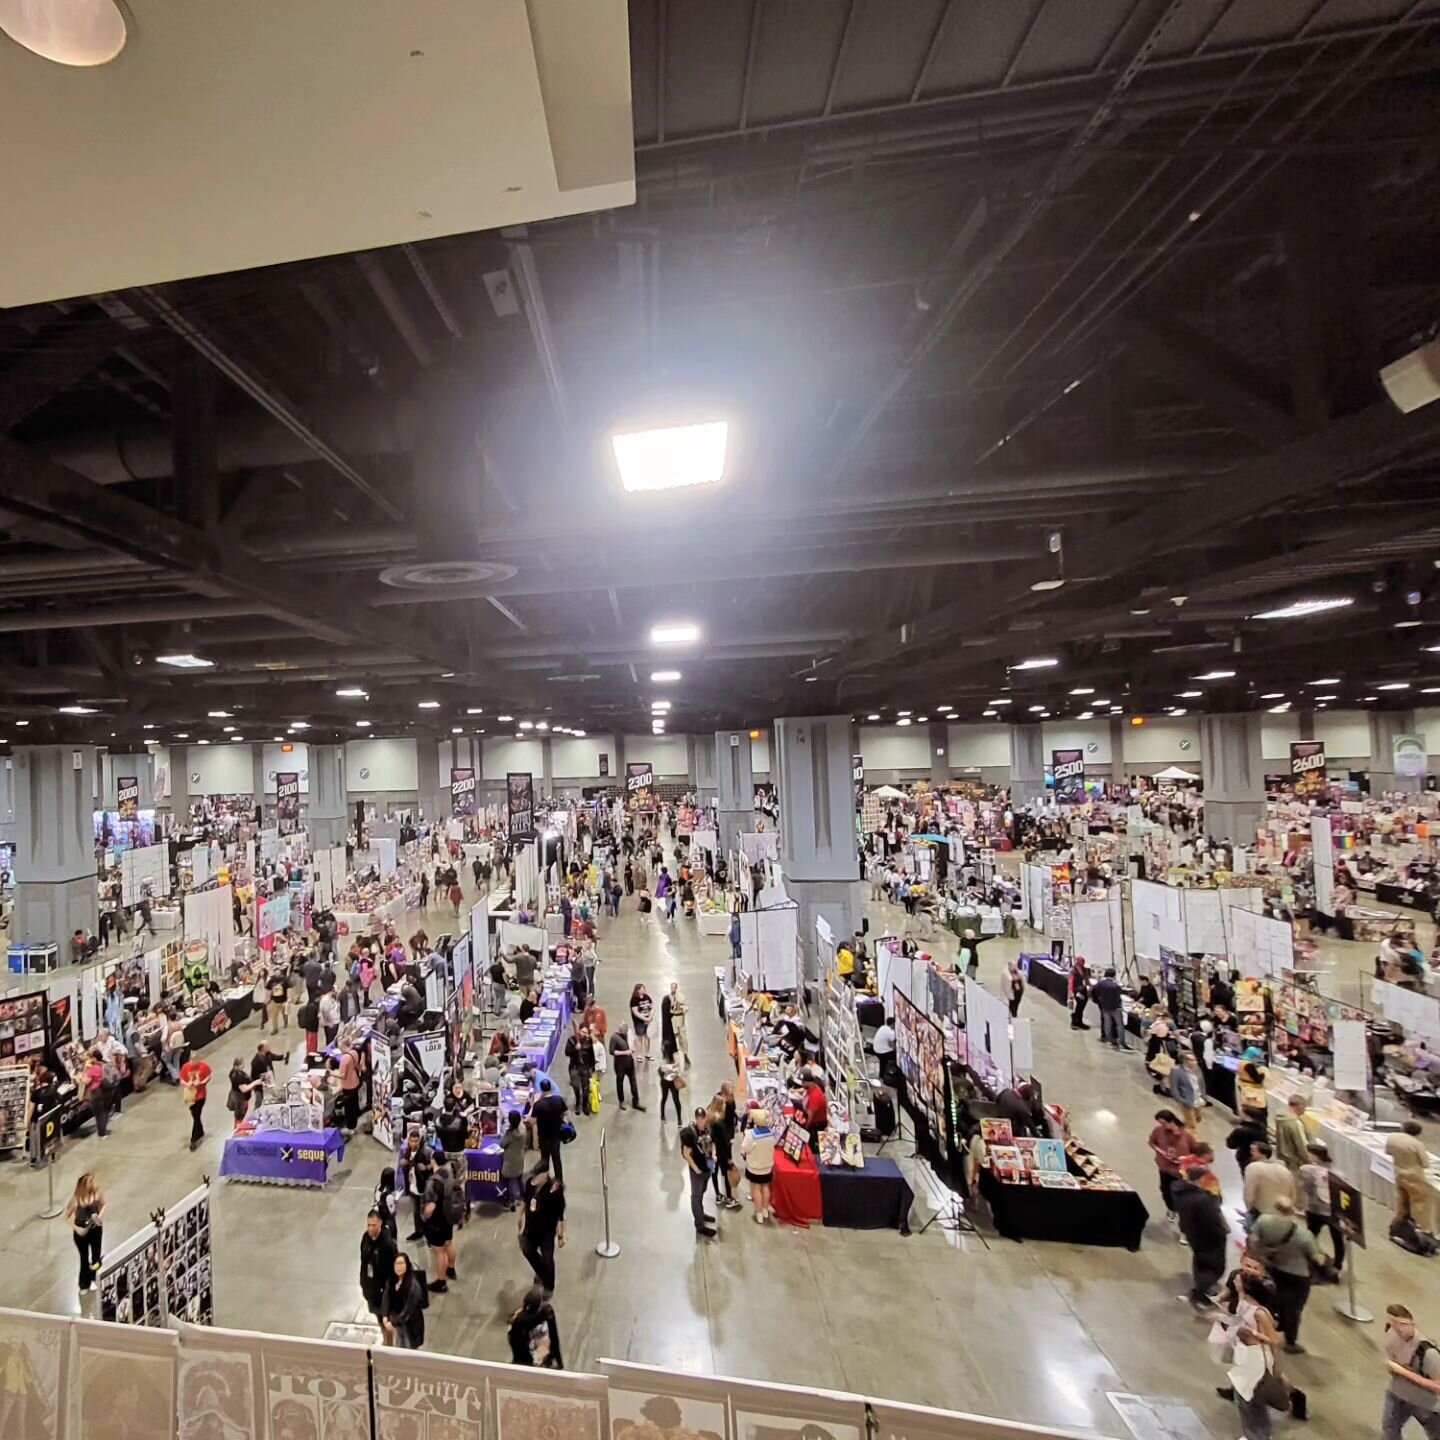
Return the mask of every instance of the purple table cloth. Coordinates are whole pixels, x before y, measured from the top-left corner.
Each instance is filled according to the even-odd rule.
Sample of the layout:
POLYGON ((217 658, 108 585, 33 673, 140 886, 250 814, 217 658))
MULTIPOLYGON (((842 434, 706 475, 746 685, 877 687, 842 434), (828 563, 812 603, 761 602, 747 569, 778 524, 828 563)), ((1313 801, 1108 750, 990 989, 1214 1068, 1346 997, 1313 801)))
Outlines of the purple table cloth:
POLYGON ((330 1163, 343 1159, 345 1148, 344 1139, 337 1128, 313 1132, 262 1131, 251 1135, 233 1136, 226 1141, 219 1174, 226 1178, 263 1183, 322 1186, 327 1182, 330 1163))

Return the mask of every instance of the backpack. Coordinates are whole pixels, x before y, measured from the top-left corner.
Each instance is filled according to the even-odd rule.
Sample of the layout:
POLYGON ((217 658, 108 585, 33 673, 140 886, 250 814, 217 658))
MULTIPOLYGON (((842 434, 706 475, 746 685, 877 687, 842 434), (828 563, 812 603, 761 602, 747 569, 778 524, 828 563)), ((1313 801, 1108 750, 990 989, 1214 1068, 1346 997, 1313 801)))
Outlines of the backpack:
POLYGON ((103 1085, 108 1088, 113 1087, 118 1087, 121 1082, 121 1073, 117 1065, 111 1059, 107 1059, 103 1062, 101 1080, 103 1085))
POLYGON ((445 1216, 452 1225, 458 1224, 465 1216, 467 1208, 463 1182, 453 1178, 445 1182, 442 1203, 445 1216))
POLYGON ((1292 1221, 1284 1234, 1277 1239, 1269 1241, 1257 1236, 1252 1229, 1247 1244, 1247 1252, 1252 1254, 1263 1263, 1272 1268, 1277 1257, 1293 1238, 1297 1228, 1296 1223, 1292 1221))

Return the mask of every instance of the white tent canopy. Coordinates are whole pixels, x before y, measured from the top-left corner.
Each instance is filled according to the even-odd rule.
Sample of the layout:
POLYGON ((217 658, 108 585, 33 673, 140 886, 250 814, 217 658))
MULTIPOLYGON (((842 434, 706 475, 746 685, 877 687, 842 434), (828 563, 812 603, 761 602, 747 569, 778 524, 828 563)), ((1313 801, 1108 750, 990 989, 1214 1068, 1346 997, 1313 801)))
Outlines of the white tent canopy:
POLYGON ((890 785, 884 785, 872 792, 875 796, 886 799, 904 799, 904 792, 890 785))
POLYGON ((1153 775, 1152 779, 1160 781, 1184 781, 1197 782, 1201 779, 1199 775, 1185 770, 1177 766, 1171 766, 1153 775))

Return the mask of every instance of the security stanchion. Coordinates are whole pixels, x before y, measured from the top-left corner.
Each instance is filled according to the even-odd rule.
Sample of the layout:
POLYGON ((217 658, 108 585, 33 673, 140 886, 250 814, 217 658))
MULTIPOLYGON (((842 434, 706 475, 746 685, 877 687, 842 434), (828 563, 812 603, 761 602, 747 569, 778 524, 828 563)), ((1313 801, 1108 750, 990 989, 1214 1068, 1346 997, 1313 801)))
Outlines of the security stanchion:
POLYGON ((38 1218, 51 1219, 61 1215, 66 1207, 56 1201, 54 1189, 54 1165, 61 1143, 61 1110, 57 1107, 37 1116, 31 1126, 31 1155, 43 1160, 47 1178, 47 1206, 37 1213, 38 1218))
POLYGON ((1347 1290, 1347 1297, 1336 1299, 1334 1309, 1345 1318, 1355 1323, 1371 1323, 1374 1319, 1374 1314, 1357 1303, 1355 1288, 1356 1282, 1355 1276, 1357 1247, 1353 1242, 1348 1248, 1345 1267, 1347 1290))
POLYGON ((608 1171, 606 1133, 602 1127, 600 1143, 600 1156, 603 1216, 604 1220, 604 1240, 596 1245, 596 1253, 603 1258, 616 1258, 621 1252, 621 1245, 611 1238, 608 1196, 608 1171))

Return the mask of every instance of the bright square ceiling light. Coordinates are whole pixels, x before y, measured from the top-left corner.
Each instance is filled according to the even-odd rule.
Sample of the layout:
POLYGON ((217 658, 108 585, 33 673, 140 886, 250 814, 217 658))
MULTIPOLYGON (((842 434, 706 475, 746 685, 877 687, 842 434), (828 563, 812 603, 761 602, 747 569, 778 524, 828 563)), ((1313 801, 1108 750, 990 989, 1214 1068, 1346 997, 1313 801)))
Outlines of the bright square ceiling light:
POLYGON ((612 436, 612 446, 624 489, 628 492, 654 491, 718 483, 724 474, 729 424, 723 420, 698 424, 616 434, 612 436))
POLYGON ((1258 612, 1249 618, 1258 620, 1277 620, 1302 618, 1350 606, 1355 602, 1351 597, 1335 597, 1299 600, 1288 605, 1264 612, 1258 612))
POLYGON ((1054 667, 1060 663, 1057 658, 1031 658, 1007 668, 1013 671, 1021 671, 1054 667))
POLYGON ((192 653, 184 652, 156 656, 156 663, 181 669, 192 669, 213 668, 216 662, 196 656, 192 653))
POLYGON ((651 673, 650 680, 654 683, 662 684, 678 682, 681 678, 681 672, 677 670, 658 670, 651 673))
POLYGON ((692 644, 698 641, 700 633, 698 625, 690 622, 667 622, 652 626, 650 633, 651 644, 660 645, 679 645, 692 644))

